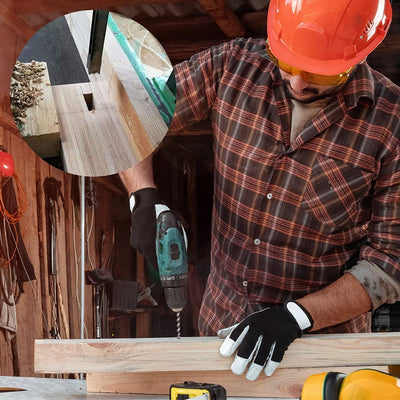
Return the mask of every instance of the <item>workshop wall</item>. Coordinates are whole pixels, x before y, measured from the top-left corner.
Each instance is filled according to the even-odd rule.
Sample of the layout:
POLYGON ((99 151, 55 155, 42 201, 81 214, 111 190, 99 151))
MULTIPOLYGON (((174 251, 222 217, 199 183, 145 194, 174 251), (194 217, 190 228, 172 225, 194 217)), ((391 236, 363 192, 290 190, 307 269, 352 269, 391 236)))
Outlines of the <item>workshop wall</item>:
MULTIPOLYGON (((71 176, 51 167, 36 156, 28 146, 12 130, 1 127, 0 138, 2 145, 6 147, 14 159, 16 172, 26 193, 27 208, 19 224, 21 234, 19 245, 23 244, 26 248, 27 257, 22 258, 19 251, 13 261, 8 267, 3 267, 4 279, 2 283, 2 291, 7 290, 11 304, 8 310, 9 315, 16 314, 15 335, 3 327, 0 337, 0 374, 5 375, 16 375, 29 376, 33 374, 33 346, 35 338, 68 337, 79 337, 79 308, 77 300, 79 289, 75 284, 78 271, 78 261, 73 254, 80 254, 79 223, 76 227, 74 212, 79 210, 79 205, 75 205, 71 197, 71 190, 74 183, 71 176), (22 292, 13 307, 12 293, 18 292, 19 285, 22 292), (52 240, 55 257, 51 259, 52 240), (51 239, 51 229, 55 233, 51 239), (34 276, 29 269, 31 264, 34 276), (14 271, 18 273, 14 280, 14 271)), ((87 288, 87 320, 88 334, 92 334, 92 326, 90 288, 87 288)), ((10 253, 14 248, 14 243, 9 242, 10 253)), ((7 254, 1 254, 2 258, 7 258, 7 254)))
MULTIPOLYGON (((26 192, 27 209, 19 223, 20 233, 17 254, 9 266, 4 267, 7 256, 1 238, 0 255, 0 294, 0 375, 34 376, 34 340, 40 338, 80 338, 80 222, 80 179, 55 168, 40 159, 13 130, 0 127, 0 143, 8 149, 14 159, 16 172, 26 192), (6 294, 9 301, 7 308, 4 299, 6 294), (7 315, 8 330, 4 319, 7 315)), ((109 271, 115 279, 132 280, 135 275, 134 254, 129 244, 129 213, 126 194, 114 184, 111 178, 86 179, 85 202, 86 215, 85 222, 85 271, 100 268, 109 271), (116 246, 118 239, 122 245, 116 246)), ((93 286, 85 284, 85 338, 95 338, 95 321, 93 307, 93 286)), ((107 337, 114 335, 108 329, 108 309, 104 314, 102 336, 107 337)), ((116 326, 120 336, 131 336, 130 327, 125 328, 126 320, 116 326)), ((15 245, 9 239, 8 245, 11 255, 15 245)), ((0 215, 0 231, 5 219, 0 215)), ((3 188, 3 201, 8 200, 3 188)))

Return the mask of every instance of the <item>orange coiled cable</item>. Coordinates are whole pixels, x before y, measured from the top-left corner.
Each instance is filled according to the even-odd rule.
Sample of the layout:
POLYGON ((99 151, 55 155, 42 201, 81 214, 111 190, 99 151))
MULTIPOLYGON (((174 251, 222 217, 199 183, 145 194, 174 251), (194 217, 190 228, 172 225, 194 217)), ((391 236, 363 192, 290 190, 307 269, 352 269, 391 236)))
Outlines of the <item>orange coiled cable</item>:
POLYGON ((17 206, 15 211, 11 214, 6 208, 3 199, 2 189, 0 189, 0 212, 4 217, 8 223, 11 230, 11 226, 14 231, 14 235, 15 247, 10 258, 4 258, 0 257, 0 261, 3 262, 0 267, 5 267, 9 266, 11 262, 14 258, 17 252, 18 246, 18 234, 16 224, 19 222, 26 210, 27 205, 26 194, 25 190, 17 174, 14 171, 14 179, 16 190, 17 206))

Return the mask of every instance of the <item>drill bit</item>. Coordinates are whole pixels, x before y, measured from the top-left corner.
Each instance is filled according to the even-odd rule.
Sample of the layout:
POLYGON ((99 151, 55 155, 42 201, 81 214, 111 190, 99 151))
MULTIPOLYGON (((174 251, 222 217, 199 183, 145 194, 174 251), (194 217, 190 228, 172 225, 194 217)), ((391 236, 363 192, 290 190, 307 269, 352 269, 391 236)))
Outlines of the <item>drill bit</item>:
POLYGON ((180 316, 180 312, 177 312, 176 315, 177 332, 177 339, 180 339, 181 337, 181 329, 180 316))

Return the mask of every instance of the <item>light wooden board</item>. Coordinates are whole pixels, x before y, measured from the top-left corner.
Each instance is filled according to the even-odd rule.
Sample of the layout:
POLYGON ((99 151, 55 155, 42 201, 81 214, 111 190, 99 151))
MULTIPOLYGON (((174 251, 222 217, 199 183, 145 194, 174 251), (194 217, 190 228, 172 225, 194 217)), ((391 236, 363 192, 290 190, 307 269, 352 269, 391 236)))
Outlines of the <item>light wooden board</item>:
MULTIPOLYGON (((63 155, 67 171, 78 175, 97 176, 113 174, 131 167, 152 153, 164 137, 168 129, 157 108, 151 99, 125 54, 109 28, 107 28, 100 74, 90 74, 89 78, 94 100, 94 111, 85 110, 77 116, 74 112, 79 103, 74 105, 69 103, 63 105, 57 104, 62 130, 62 139, 63 155), (91 114, 97 114, 96 118, 100 119, 99 123, 91 114), (120 153, 113 152, 114 149, 120 149, 120 153), (115 158, 120 159, 116 167, 115 158)), ((90 34, 91 12, 83 11, 66 15, 66 19, 84 65, 86 65, 90 34)))
POLYGON ((61 85, 53 87, 54 96, 59 114, 59 119, 62 133, 61 140, 64 165, 66 171, 80 175, 93 176, 102 176, 121 171, 136 164, 139 155, 126 134, 126 131, 114 106, 107 103, 96 88, 92 93, 98 94, 94 98, 95 109, 90 112, 84 99, 84 93, 87 94, 91 85, 81 84, 72 84, 70 85, 61 85))
POLYGON ((38 89, 42 90, 43 94, 38 104, 27 108, 26 113, 26 118, 23 119, 24 124, 23 128, 20 132, 28 144, 37 155, 43 158, 60 156, 61 152, 60 132, 60 128, 56 110, 50 81, 46 62, 39 62, 38 64, 45 67, 44 74, 42 78, 42 82, 35 85, 38 89))
MULTIPOLYGON (((234 375, 231 371, 201 371, 158 372, 138 373, 130 372, 118 373, 103 373, 87 374, 87 392, 122 393, 155 394, 165 395, 169 394, 169 388, 171 384, 187 381, 214 383, 222 385, 226 390, 228 396, 274 397, 290 397, 299 398, 304 382, 310 375, 330 371, 332 369, 320 368, 303 368, 283 369, 279 368, 271 377, 267 377, 262 373, 255 381, 250 382, 243 376, 234 375)), ((348 374, 363 367, 336 367, 334 371, 348 374)), ((377 369, 387 373, 389 367, 375 367, 367 366, 366 368, 377 369)))
POLYGON ((86 384, 85 380, 71 379, 37 378, 30 377, 0 376, 0 387, 18 387, 26 391, 0 393, 1 400, 65 400, 83 400, 90 399, 95 400, 99 399, 104 400, 134 400, 167 400, 167 396, 154 396, 150 395, 134 396, 126 394, 113 394, 87 393, 86 384))
MULTIPOLYGON (((169 396, 152 394, 151 395, 141 394, 118 394, 114 393, 110 394, 102 393, 88 393, 85 380, 71 379, 37 378, 31 377, 0 376, 0 387, 16 387, 25 389, 25 391, 4 393, 1 393, 1 399, 4 400, 8 399, 13 400, 77 400, 90 399, 95 400, 99 399, 106 400, 167 400, 169 396)), ((235 400, 251 400, 247 397, 235 397, 235 400)), ((277 399, 275 398, 265 397, 265 400, 285 400, 281 398, 277 399)), ((286 400, 291 400, 291 397, 286 400)))
MULTIPOLYGON (((116 372, 193 371, 228 371, 233 358, 220 356, 219 351, 222 340, 214 337, 189 337, 191 338, 109 339, 74 340, 35 340, 35 371, 39 373, 80 372, 116 372)), ((391 365, 400 363, 400 332, 391 333, 307 335, 294 341, 288 349, 281 363, 281 368, 304 368, 370 365, 391 365)))

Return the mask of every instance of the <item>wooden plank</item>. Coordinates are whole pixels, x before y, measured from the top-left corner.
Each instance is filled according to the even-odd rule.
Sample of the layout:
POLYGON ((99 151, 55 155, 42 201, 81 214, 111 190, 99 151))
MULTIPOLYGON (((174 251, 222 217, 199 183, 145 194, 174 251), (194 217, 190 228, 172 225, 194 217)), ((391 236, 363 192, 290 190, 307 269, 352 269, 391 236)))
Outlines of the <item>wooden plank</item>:
POLYGON ((66 258, 67 272, 68 296, 67 301, 68 305, 70 332, 71 338, 80 338, 80 318, 79 295, 79 266, 78 256, 80 253, 80 242, 79 221, 76 221, 76 216, 79 215, 79 210, 76 209, 71 195, 72 189, 72 185, 77 183, 79 179, 74 179, 72 175, 68 174, 64 174, 64 190, 63 192, 65 208, 65 227, 68 240, 66 244, 66 258))
POLYGON ((37 278, 40 283, 41 294, 40 298, 41 304, 42 330, 41 335, 42 338, 50 338, 52 306, 50 295, 49 269, 47 253, 48 246, 49 246, 46 227, 46 209, 45 198, 46 194, 44 188, 44 181, 50 174, 50 165, 37 157, 36 158, 35 168, 36 176, 36 206, 38 242, 39 264, 39 273, 37 278))
MULTIPOLYGON (((23 392, 1 393, 1 400, 7 400, 70 400, 132 400, 132 395, 98 394, 92 393, 88 396, 85 380, 76 379, 42 378, 13 376, 0 376, 0 387, 16 387, 26 389, 23 392)), ((167 400, 167 396, 134 396, 135 400, 167 400)))
POLYGON ((26 142, 37 155, 42 158, 55 157, 59 157, 61 154, 60 129, 58 119, 46 62, 38 62, 39 66, 46 67, 43 71, 44 75, 41 82, 34 86, 43 93, 39 102, 35 105, 26 109, 26 118, 22 119, 24 123, 23 127, 20 131, 26 142))
MULTIPOLYGON (((10 145, 8 149, 15 162, 15 169, 25 190, 28 205, 25 212, 20 221, 20 230, 22 239, 26 247, 27 253, 33 266, 36 278, 40 276, 39 241, 38 237, 37 212, 36 208, 34 205, 38 194, 36 190, 36 185, 31 183, 35 182, 36 174, 34 167, 35 163, 29 163, 27 160, 37 161, 38 159, 24 142, 20 135, 12 136, 10 145)), ((18 371, 14 370, 14 374, 25 376, 30 374, 33 369, 34 362, 32 340, 42 334, 42 321, 40 297, 40 283, 37 279, 24 283, 24 292, 21 296, 17 305, 17 325, 16 344, 18 371), (23 332, 23 327, 30 326, 28 332, 23 332)))
MULTIPOLYGON (((78 340, 60 340, 56 341, 40 340, 35 341, 35 372, 132 372, 177 371, 187 370, 196 371, 225 371, 230 369, 232 358, 220 356, 219 351, 222 340, 214 337, 189 337, 179 339, 173 338, 78 340)), ((399 364, 400 356, 400 332, 391 333, 351 334, 307 335, 298 339, 289 347, 281 364, 281 368, 300 368, 368 365, 386 365, 399 364)))
MULTIPOLYGON (((150 337, 151 325, 151 308, 141 313, 136 313, 136 338, 143 338, 150 337)), ((136 255, 136 279, 138 283, 140 291, 145 289, 147 285, 146 271, 145 262, 144 256, 137 252, 136 255)))
POLYGON ((136 164, 139 156, 132 147, 132 143, 126 135, 126 130, 120 119, 119 115, 113 106, 107 107, 97 96, 99 109, 89 111, 83 96, 81 84, 53 86, 53 91, 60 122, 61 134, 62 153, 66 171, 77 175, 94 176, 102 176, 117 173, 136 164))
MULTIPOLYGON (((330 371, 325 368, 306 368, 284 369, 279 368, 270 378, 261 373, 255 382, 249 382, 244 375, 240 376, 235 375, 230 371, 191 371, 135 373, 89 373, 86 378, 88 392, 117 393, 128 393, 162 395, 168 395, 171 384, 187 381, 217 383, 221 385, 226 389, 228 396, 275 397, 292 397, 299 398, 303 384, 310 375, 330 371)), ((334 370, 347 374, 363 368, 376 369, 388 373, 388 367, 376 366, 360 366, 358 367, 339 367, 334 370)))
MULTIPOLYGON (((79 88, 81 99, 76 98, 76 103, 62 101, 62 95, 56 93, 56 99, 62 130, 62 140, 63 154, 67 171, 79 175, 96 176, 113 174, 129 168, 152 153, 164 137, 168 129, 158 110, 140 81, 135 71, 112 32, 107 28, 100 74, 89 74, 91 88, 93 96, 93 109, 89 111, 82 95, 87 92, 87 85, 83 85, 79 88)), ((83 63, 86 65, 91 20, 89 12, 78 12, 67 15, 66 18, 83 63)), ((59 87, 57 93, 64 89, 59 87)))

